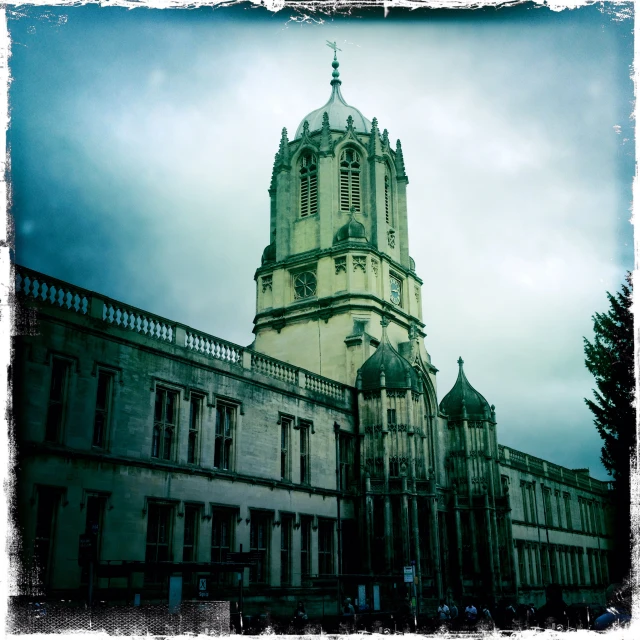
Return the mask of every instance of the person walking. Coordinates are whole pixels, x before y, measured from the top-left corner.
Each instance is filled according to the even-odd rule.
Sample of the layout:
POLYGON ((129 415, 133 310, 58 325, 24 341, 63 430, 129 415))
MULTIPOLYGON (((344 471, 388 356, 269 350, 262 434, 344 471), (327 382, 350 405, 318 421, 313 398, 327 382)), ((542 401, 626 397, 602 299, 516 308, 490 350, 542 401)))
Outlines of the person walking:
POLYGON ((474 603, 470 602, 465 609, 465 618, 466 622, 474 624, 477 620, 477 608, 472 604, 474 603))
POLYGON ((451 615, 450 608, 446 605, 445 600, 440 600, 440 605, 437 611, 439 620, 442 622, 444 621, 448 621, 451 619, 451 615))
POLYGON ((304 603, 300 600, 294 613, 293 622, 294 626, 298 629, 300 629, 304 627, 308 619, 304 603))

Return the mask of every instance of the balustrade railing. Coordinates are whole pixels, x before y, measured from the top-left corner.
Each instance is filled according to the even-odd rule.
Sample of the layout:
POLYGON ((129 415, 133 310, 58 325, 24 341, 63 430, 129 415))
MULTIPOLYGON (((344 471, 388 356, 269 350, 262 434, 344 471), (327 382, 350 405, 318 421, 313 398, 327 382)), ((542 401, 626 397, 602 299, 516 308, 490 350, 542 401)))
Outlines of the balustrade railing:
POLYGON ((100 320, 109 325, 132 332, 234 365, 255 371, 271 378, 298 386, 310 391, 347 402, 346 386, 289 364, 193 329, 82 288, 76 287, 24 267, 16 266, 16 295, 28 298, 100 320))
POLYGON ((243 348, 215 337, 197 333, 191 330, 185 330, 185 344, 179 346, 184 346, 188 349, 208 356, 235 364, 242 364, 242 360, 243 348))
POLYGON ((344 398, 344 387, 338 383, 314 374, 306 373, 305 380, 305 387, 311 391, 321 393, 332 396, 336 398, 344 398))
POLYGON ((299 380, 299 369, 293 366, 257 353, 251 353, 251 365, 252 369, 269 377, 298 385, 299 380))
POLYGON ((173 342, 175 331, 175 324, 158 317, 114 301, 106 300, 103 305, 102 319, 109 324, 115 325, 121 328, 127 329, 146 336, 167 342, 173 342))
POLYGON ((36 272, 21 268, 16 268, 15 292, 18 294, 41 301, 84 315, 88 314, 91 298, 90 292, 78 288, 36 272))

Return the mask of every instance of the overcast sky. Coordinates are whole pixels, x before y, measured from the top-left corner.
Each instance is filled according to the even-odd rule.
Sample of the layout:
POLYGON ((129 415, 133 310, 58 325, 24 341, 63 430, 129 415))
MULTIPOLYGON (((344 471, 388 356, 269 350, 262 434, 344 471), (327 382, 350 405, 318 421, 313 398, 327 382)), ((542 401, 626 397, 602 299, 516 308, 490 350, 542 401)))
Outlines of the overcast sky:
POLYGON ((583 336, 592 337, 591 314, 607 309, 606 290, 616 291, 633 262, 632 228, 629 222, 634 157, 631 112, 632 19, 619 20, 593 6, 560 13, 524 7, 496 11, 391 13, 385 20, 380 10, 346 18, 320 16, 301 24, 291 13, 239 8, 185 11, 128 10, 90 6, 49 10, 22 8, 11 19, 11 166, 17 262, 243 345, 251 343, 255 294, 254 273, 269 237, 268 185, 282 126, 293 133, 305 115, 329 98, 332 54, 324 41, 338 41, 343 97, 402 141, 408 177, 410 251, 423 282, 427 348, 438 373, 439 400, 455 382, 458 355, 464 357, 468 379, 496 408, 501 443, 570 467, 590 467, 595 477, 607 478, 599 459, 601 443, 583 399, 591 394, 592 380, 584 365, 583 336))

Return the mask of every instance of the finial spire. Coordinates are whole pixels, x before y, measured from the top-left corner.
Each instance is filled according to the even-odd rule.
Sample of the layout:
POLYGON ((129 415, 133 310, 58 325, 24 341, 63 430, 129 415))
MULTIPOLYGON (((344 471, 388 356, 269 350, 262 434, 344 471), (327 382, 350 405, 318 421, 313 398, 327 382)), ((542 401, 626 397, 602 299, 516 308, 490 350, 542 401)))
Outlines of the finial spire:
POLYGON ((460 356, 457 362, 459 366, 460 369, 462 369, 464 362, 462 358, 460 356))
POLYGON ((332 64, 333 69, 331 85, 339 85, 342 83, 339 79, 339 70, 338 72, 339 63, 337 59, 337 51, 340 50, 337 46, 336 42, 327 41, 327 46, 331 48, 334 52, 334 58, 332 64))

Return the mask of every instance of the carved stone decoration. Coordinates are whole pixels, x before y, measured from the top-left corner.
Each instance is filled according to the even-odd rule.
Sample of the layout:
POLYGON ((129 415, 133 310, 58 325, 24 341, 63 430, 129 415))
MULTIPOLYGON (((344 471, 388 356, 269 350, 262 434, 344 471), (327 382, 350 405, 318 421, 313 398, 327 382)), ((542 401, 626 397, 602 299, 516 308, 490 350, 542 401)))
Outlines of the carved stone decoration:
POLYGON ((272 275, 267 275, 262 277, 262 292, 265 293, 267 289, 272 290, 272 275))
POLYGON ((371 265, 373 273, 377 276, 378 275, 379 265, 378 261, 376 259, 372 259, 371 261, 371 265))
POLYGON ((346 256, 342 256, 335 259, 335 274, 337 274, 341 272, 341 271, 346 273, 346 256))
POLYGON ((353 256, 353 271, 355 272, 358 268, 362 270, 362 271, 366 273, 366 256, 353 256))
POLYGON ((388 239, 388 244, 390 248, 395 248, 395 232, 393 229, 389 229, 387 233, 388 239))
POLYGON ((420 300, 420 287, 416 285, 414 289, 414 290, 416 301, 418 304, 420 300))

